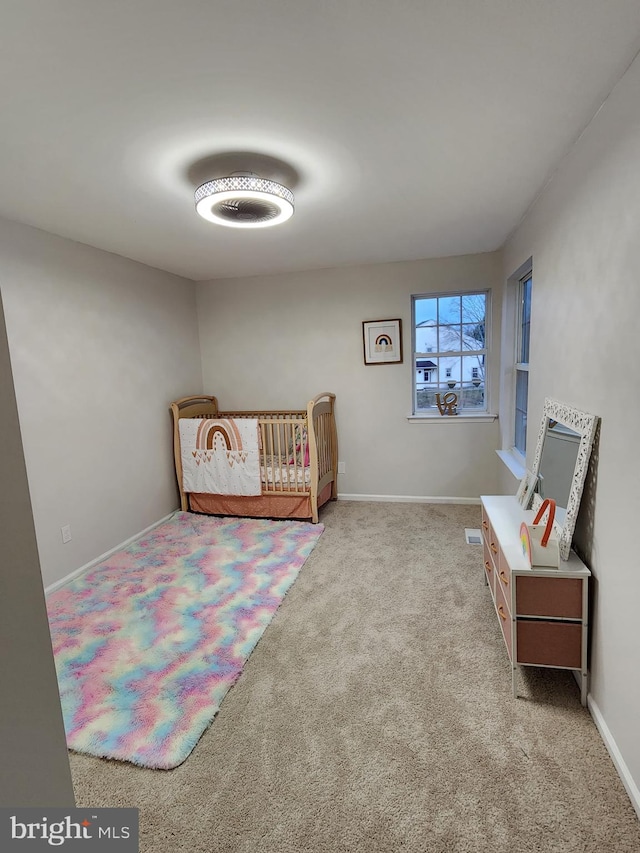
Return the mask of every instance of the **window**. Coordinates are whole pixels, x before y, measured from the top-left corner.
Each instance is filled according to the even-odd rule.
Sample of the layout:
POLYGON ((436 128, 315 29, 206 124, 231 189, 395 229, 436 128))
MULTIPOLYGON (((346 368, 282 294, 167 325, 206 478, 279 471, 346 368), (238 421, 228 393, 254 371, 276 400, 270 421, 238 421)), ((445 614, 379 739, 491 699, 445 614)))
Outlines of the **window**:
POLYGON ((485 382, 487 363, 486 339, 487 335, 488 292, 470 292, 457 294, 419 295, 412 298, 414 351, 413 390, 414 414, 439 414, 436 395, 457 394, 457 410, 461 413, 483 413, 487 411, 487 400, 485 382))
POLYGON ((532 279, 532 273, 530 269, 518 282, 516 351, 515 364, 515 412, 514 435, 514 447, 522 456, 526 456, 526 440, 528 397, 530 330, 532 279))

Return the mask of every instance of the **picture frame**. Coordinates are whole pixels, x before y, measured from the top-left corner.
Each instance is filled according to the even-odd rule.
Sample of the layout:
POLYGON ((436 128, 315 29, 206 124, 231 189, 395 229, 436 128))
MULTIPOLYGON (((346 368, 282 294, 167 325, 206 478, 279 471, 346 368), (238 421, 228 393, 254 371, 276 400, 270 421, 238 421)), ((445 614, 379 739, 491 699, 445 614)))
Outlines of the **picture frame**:
POLYGON ((364 364, 369 365, 394 363, 398 364, 403 362, 402 343, 402 319, 390 319, 388 320, 363 321, 364 364))
POLYGON ((534 473, 527 469, 527 470, 520 483, 516 494, 516 498, 524 510, 529 508, 537 483, 537 477, 534 473))

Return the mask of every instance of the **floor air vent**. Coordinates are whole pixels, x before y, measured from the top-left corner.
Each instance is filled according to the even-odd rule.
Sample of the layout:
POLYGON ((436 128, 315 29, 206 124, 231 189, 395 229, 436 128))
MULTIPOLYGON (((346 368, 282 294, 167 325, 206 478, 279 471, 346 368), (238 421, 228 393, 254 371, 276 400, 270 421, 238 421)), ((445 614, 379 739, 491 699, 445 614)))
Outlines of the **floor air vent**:
POLYGON ((473 529, 465 528, 465 539, 467 544, 474 545, 478 545, 482 544, 481 532, 480 529, 473 529))

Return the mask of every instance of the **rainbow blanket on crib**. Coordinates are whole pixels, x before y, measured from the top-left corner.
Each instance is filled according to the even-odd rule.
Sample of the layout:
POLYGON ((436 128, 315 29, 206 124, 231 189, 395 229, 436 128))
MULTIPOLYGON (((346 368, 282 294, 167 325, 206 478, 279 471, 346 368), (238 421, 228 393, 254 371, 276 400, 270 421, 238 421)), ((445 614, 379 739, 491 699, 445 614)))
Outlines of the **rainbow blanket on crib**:
POLYGON ((183 471, 183 488, 185 492, 231 495, 260 495, 262 491, 259 460, 258 419, 200 419, 182 418, 179 422, 182 467, 183 471))

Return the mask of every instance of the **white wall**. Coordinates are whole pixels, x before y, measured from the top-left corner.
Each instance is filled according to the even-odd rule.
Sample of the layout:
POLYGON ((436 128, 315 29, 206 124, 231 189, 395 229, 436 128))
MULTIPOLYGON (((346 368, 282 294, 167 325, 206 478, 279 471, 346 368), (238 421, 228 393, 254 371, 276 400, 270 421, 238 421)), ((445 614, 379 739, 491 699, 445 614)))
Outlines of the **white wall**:
POLYGON ((640 361, 638 258, 640 235, 640 61, 636 60, 589 126, 504 250, 504 278, 533 255, 533 288, 529 399, 528 460, 531 464, 544 397, 551 396, 603 418, 590 503, 579 522, 576 538, 580 550, 586 554, 594 575, 591 654, 591 694, 636 786, 640 786, 640 680, 638 676, 640 583, 637 535, 640 512, 638 426, 640 419, 638 380, 640 361))
POLYGON ((177 397, 202 391, 194 283, 119 257, 12 222, 0 221, 0 280, 39 551, 45 585, 53 583, 171 512, 177 505, 168 404, 177 397), (73 541, 62 545, 60 527, 70 523, 73 541))
POLYGON ((198 284, 198 311, 205 391, 216 395, 222 408, 296 408, 321 391, 335 391, 340 459, 346 463, 346 474, 339 477, 340 494, 474 497, 497 490, 496 450, 498 439, 498 424, 443 421, 417 424, 407 421, 412 405, 411 294, 486 288, 493 289, 493 387, 496 388, 501 294, 500 255, 495 253, 448 258, 354 267, 245 279, 220 280, 198 284), (363 359, 362 320, 403 319, 404 363, 365 367, 363 359))

